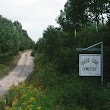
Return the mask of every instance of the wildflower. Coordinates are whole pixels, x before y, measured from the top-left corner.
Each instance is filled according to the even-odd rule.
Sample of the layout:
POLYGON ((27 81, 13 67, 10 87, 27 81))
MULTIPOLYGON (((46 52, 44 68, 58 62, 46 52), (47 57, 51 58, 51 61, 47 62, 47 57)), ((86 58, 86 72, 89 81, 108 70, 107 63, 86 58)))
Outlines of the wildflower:
POLYGON ((25 101, 24 100, 23 105, 26 105, 28 103, 25 101))
POLYGON ((18 99, 14 99, 12 103, 12 106, 14 106, 18 103, 18 99))
POLYGON ((24 87, 25 85, 25 83, 20 84, 24 87))
POLYGON ((36 110, 41 110, 41 106, 40 106, 36 108, 38 109, 36 110))
POLYGON ((28 100, 33 101, 36 99, 33 97, 32 97, 28 100))
POLYGON ((28 89, 32 90, 32 85, 30 85, 29 84, 28 89))
POLYGON ((14 108, 6 107, 6 109, 4 110, 16 110, 14 108))
POLYGON ((44 86, 39 86, 38 89, 42 89, 43 87, 44 86))
POLYGON ((28 105, 27 109, 31 110, 32 109, 34 105, 28 105))
POLYGON ((24 94, 20 97, 23 98, 27 97, 26 96, 26 94, 24 94))
POLYGON ((20 110, 23 110, 21 107, 20 110))
POLYGON ((15 106, 16 104, 16 102, 14 100, 12 103, 12 106, 15 106))

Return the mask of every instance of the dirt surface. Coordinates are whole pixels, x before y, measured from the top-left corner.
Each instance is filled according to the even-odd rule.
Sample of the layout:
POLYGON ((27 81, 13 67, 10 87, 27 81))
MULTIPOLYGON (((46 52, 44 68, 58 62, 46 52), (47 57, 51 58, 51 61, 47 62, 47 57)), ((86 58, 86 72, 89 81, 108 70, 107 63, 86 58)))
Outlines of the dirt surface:
POLYGON ((0 80, 0 96, 4 95, 9 89, 9 87, 11 87, 13 85, 18 85, 19 81, 20 82, 26 81, 25 80, 29 74, 33 71, 34 64, 33 63, 33 59, 34 59, 31 55, 31 51, 27 51, 27 52, 21 54, 21 58, 19 60, 17 65, 14 70, 9 73, 9 75, 0 80))

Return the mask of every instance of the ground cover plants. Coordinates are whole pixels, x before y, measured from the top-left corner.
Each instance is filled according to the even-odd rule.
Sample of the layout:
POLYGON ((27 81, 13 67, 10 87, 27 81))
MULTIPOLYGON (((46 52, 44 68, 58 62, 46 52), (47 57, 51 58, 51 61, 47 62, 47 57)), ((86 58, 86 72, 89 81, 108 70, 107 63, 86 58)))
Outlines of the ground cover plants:
MULTIPOLYGON (((25 82, 26 83, 22 83, 17 87, 12 87, 6 97, 0 100, 0 108, 3 110, 110 110, 110 74, 109 76, 110 71, 109 67, 110 45, 110 4, 109 0, 71 0, 67 0, 63 10, 60 11, 60 15, 58 16, 56 21, 60 25, 59 27, 49 26, 44 30, 42 36, 35 45, 34 50, 32 54, 35 58, 35 69, 25 82), (75 48, 84 48, 99 42, 103 41, 104 45, 104 84, 102 87, 100 84, 100 77, 79 77, 78 72, 78 53, 75 48), (104 18, 103 15, 107 15, 107 18, 104 18)), ((17 27, 22 26, 17 21, 13 24, 17 27)), ((21 45, 20 48, 24 50, 24 45, 21 45)), ((1 69, 5 67, 1 65, 1 69)), ((19 28, 17 31, 19 35, 19 28)), ((22 32, 26 34, 25 31, 22 32)))
POLYGON ((101 87, 99 82, 97 78, 88 81, 88 79, 81 79, 76 72, 71 75, 63 74, 64 75, 59 74, 55 69, 53 64, 47 61, 44 55, 37 55, 37 57, 35 57, 35 61, 36 67, 35 65, 35 70, 29 77, 26 81, 25 83, 21 83, 18 87, 13 86, 11 87, 9 92, 6 96, 6 98, 1 99, 0 104, 0 108, 3 108, 0 110, 109 110, 110 108, 110 85, 108 82, 107 86, 101 87), (94 83, 91 82, 96 82, 94 83))

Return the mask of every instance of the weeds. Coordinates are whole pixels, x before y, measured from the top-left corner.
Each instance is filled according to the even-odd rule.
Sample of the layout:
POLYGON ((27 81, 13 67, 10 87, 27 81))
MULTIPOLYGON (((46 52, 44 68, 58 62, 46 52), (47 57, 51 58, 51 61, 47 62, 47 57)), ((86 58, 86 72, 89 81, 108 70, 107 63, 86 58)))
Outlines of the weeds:
POLYGON ((87 79, 82 80, 77 74, 64 74, 62 75, 57 72, 54 67, 54 64, 48 62, 44 62, 45 59, 42 59, 43 63, 41 62, 41 58, 44 58, 39 56, 37 56, 37 62, 35 68, 35 70, 29 77, 26 81, 25 83, 20 83, 18 87, 12 86, 10 89, 10 90, 5 99, 0 101, 0 104, 1 110, 110 110, 110 84, 107 85, 107 87, 102 87, 95 85, 97 82, 96 83, 92 83, 91 80, 89 82, 83 81, 87 79))

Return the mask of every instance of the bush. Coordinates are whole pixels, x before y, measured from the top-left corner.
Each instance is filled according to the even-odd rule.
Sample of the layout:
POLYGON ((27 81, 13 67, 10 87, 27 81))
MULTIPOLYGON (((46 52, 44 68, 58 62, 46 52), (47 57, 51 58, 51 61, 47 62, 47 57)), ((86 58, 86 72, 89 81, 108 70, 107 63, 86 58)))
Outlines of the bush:
POLYGON ((33 51, 32 49, 31 56, 33 56, 34 58, 35 53, 34 49, 33 51))

